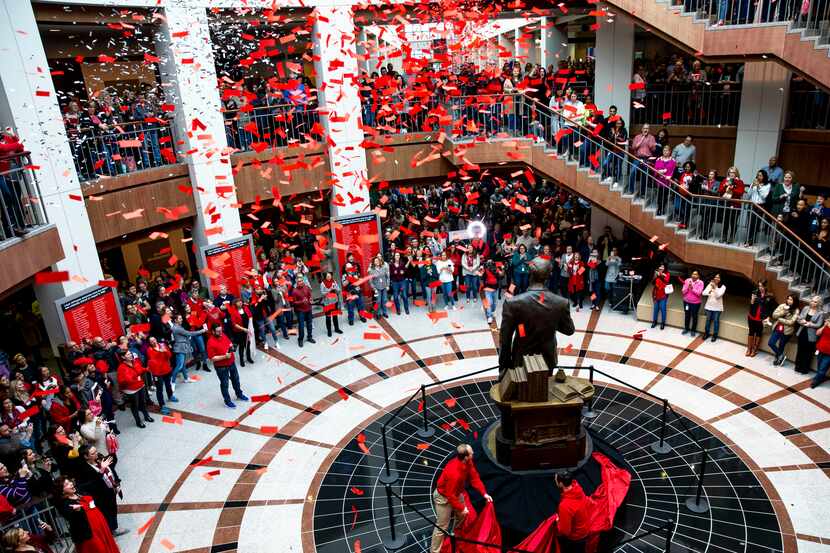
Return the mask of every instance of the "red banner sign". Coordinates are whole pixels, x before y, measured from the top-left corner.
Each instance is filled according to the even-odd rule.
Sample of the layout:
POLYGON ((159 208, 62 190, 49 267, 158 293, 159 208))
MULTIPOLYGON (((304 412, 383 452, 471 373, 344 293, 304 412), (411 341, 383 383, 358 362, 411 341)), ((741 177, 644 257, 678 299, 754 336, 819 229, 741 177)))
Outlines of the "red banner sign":
MULTIPOLYGON (((374 212, 366 214, 352 215, 336 218, 332 224, 334 245, 337 256, 337 262, 338 274, 342 274, 342 270, 348 254, 354 254, 355 260, 360 266, 362 275, 366 276, 372 259, 381 252, 380 235, 380 226, 378 218, 374 212)), ((364 295, 372 296, 371 287, 367 281, 363 286, 364 295)))
POLYGON ((101 337, 106 341, 116 338, 124 334, 124 328, 116 294, 114 288, 101 286, 80 293, 57 301, 62 318, 62 323, 66 339, 78 342, 85 338, 101 337))
POLYGON ((205 266, 208 270, 208 286, 212 295, 216 294, 220 285, 224 284, 229 292, 239 298, 241 286, 245 280, 250 278, 250 273, 255 267, 254 253, 251 239, 248 235, 240 238, 228 241, 212 246, 206 247, 202 250, 205 262, 205 266))

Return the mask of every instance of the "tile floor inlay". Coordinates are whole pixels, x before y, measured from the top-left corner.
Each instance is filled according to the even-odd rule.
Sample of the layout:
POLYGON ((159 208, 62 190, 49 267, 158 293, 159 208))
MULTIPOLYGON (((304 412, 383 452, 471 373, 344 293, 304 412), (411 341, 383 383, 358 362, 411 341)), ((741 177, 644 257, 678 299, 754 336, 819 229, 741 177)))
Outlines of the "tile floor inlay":
MULTIPOLYGON (((672 451, 664 456, 654 454, 648 446, 659 438, 661 405, 618 389, 599 386, 594 406, 598 416, 587 424, 592 434, 606 440, 622 454, 633 473, 632 485, 614 531, 621 540, 654 527, 669 519, 676 520, 674 542, 679 551, 714 552, 784 551, 775 509, 759 481, 745 463, 721 440, 689 419, 672 419, 665 432, 672 451), (708 451, 710 458, 702 495, 712 504, 709 512, 698 516, 682 506, 696 488, 695 472, 702 454, 694 439, 708 451)), ((392 469, 400 473, 400 480, 392 488, 413 506, 432 517, 431 494, 439 468, 451 456, 457 443, 475 441, 477 435, 499 416, 488 395, 491 379, 440 390, 428 398, 430 423, 436 430, 434 437, 424 440, 414 434, 422 422, 417 400, 406 405, 398 418, 389 420, 387 431, 392 469), (451 409, 445 401, 451 397, 457 401, 451 409)), ((314 540, 318 553, 338 553, 352 550, 357 539, 363 551, 383 551, 382 540, 390 535, 385 487, 378 481, 379 472, 384 471, 381 437, 382 418, 361 429, 339 454, 321 482, 314 510, 314 540), (360 449, 358 435, 364 436, 368 454, 360 449)), ((432 530, 419 515, 410 509, 403 509, 395 498, 396 530, 408 539, 401 552, 424 552, 432 530)), ((619 549, 626 552, 661 551, 665 538, 658 534, 619 549)))
MULTIPOLYGON (((383 553, 379 541, 388 531, 385 490, 374 481, 384 462, 378 432, 380 422, 424 384, 460 375, 461 381, 433 388, 435 437, 425 441, 412 436, 418 422, 417 402, 407 406, 390 434, 397 467, 405 476, 397 489, 432 517, 428 494, 437 470, 457 442, 496 418, 486 392, 495 370, 467 379, 464 374, 496 365, 498 329, 485 324, 480 306, 467 306, 434 324, 419 306, 409 315, 372 323, 393 339, 367 344, 361 338, 367 326, 347 327, 343 336, 300 349, 294 341, 281 341, 279 351, 255 352, 255 363, 239 370, 245 393, 271 399, 228 410, 222 403, 215 374, 200 373, 199 382, 177 386, 179 424, 156 423, 143 430, 135 428, 128 411, 116 413, 122 431, 118 470, 125 482, 125 498, 119 506, 121 524, 132 531, 116 539, 124 553, 156 553, 172 542, 174 551, 235 551, 239 553, 355 553, 355 539, 360 539, 362 553, 383 553), (363 433, 369 453, 363 453, 355 439, 363 433), (458 401, 452 410, 443 401, 451 396, 458 401), (201 468, 193 460, 212 459, 201 468), (416 449, 421 442, 430 444, 427 450, 416 449)), ((598 418, 592 422, 593 431, 611 441, 636 471, 624 517, 617 520, 617 539, 676 517, 673 552, 756 553, 830 550, 830 530, 823 517, 830 487, 830 386, 809 390, 809 377, 771 364, 767 354, 746 358, 740 345, 723 341, 715 344, 681 336, 679 329, 655 330, 622 314, 606 311, 574 314, 577 334, 559 338, 561 364, 579 366, 571 372, 586 377, 591 367, 669 400, 711 456, 703 491, 714 507, 705 515, 693 515, 679 506, 692 491, 700 452, 675 420, 667 433, 674 452, 662 457, 652 455, 647 444, 654 440, 661 406, 596 372, 598 418), (645 329, 643 341, 631 338, 637 329, 645 329)), ((396 501, 397 525, 409 538, 405 551, 422 551, 426 530, 416 514, 402 513, 396 501)), ((661 535, 622 551, 650 553, 663 552, 661 535)))

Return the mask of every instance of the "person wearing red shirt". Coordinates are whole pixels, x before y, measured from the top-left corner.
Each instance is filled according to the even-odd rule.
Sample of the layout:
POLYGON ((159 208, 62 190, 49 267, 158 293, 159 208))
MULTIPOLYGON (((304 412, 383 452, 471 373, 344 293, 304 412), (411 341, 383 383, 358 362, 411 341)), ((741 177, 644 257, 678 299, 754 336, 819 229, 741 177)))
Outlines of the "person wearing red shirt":
POLYGON ((298 318, 298 344, 302 348, 306 332, 308 336, 306 340, 310 343, 316 343, 312 335, 312 317, 311 290, 304 277, 298 277, 294 288, 291 292, 291 302, 298 318))
POLYGON ((169 415, 171 411, 165 405, 163 397, 163 389, 165 389, 170 402, 178 402, 178 400, 173 394, 171 382, 171 374, 172 370, 170 362, 172 354, 168 347, 163 343, 159 343, 155 337, 150 337, 147 351, 148 367, 149 372, 153 375, 156 392, 156 398, 162 414, 169 415))
POLYGON ((816 374, 811 384, 811 388, 816 388, 825 380, 830 364, 830 329, 830 319, 826 318, 823 325, 815 331, 818 337, 816 344, 816 349, 818 354, 817 359, 817 365, 816 374))
POLYGON ((223 327, 225 314, 219 307, 215 306, 211 300, 205 300, 204 305, 204 310, 206 317, 206 322, 210 330, 216 327, 223 327))
POLYGON ((651 328, 655 328, 658 320, 658 315, 662 314, 662 322, 660 328, 662 331, 665 327, 668 295, 666 289, 670 282, 670 274, 666 269, 664 264, 660 264, 654 274, 653 281, 652 295, 653 303, 653 318, 651 328))
POLYGON ((237 407, 231 400, 228 391, 228 382, 232 384, 237 399, 244 402, 249 399, 243 392, 240 385, 238 372, 235 361, 234 346, 230 339, 223 332, 221 326, 214 326, 206 346, 208 358, 213 362, 216 373, 220 381, 220 389, 226 406, 230 408, 237 407))
POLYGON ((492 498, 487 492, 473 463, 473 451, 471 446, 467 444, 461 444, 457 447, 456 455, 444 468, 439 478, 433 496, 437 527, 433 532, 430 553, 440 553, 444 538, 444 534, 440 529, 447 531, 451 521, 454 517, 456 527, 462 523, 469 512, 464 500, 465 489, 468 484, 481 494, 488 502, 492 502, 492 498))
MULTIPOLYGON (((207 322, 207 314, 204 309, 202 299, 196 307, 191 307, 189 304, 185 306, 187 329, 193 331, 193 330, 202 329, 207 322)), ((205 338, 203 334, 191 336, 191 341, 195 363, 195 370, 201 369, 207 372, 211 371, 208 365, 206 357, 205 338)))
POLYGON ((557 526, 559 547, 560 553, 584 553, 587 538, 590 531, 590 515, 591 503, 579 483, 575 481, 570 473, 555 476, 555 480, 560 493, 560 500, 557 513, 558 517, 557 526))
POLYGON ((121 392, 130 404, 130 409, 139 428, 145 427, 139 416, 140 411, 146 422, 154 422, 147 410, 147 402, 144 387, 144 381, 142 376, 147 370, 135 356, 132 351, 128 350, 122 354, 120 363, 117 370, 117 378, 121 392))

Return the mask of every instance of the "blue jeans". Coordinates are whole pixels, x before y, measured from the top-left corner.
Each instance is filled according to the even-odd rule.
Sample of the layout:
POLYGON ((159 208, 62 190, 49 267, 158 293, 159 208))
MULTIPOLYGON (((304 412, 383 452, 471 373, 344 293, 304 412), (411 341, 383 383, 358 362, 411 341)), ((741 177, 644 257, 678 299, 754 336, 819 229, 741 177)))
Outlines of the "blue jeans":
POLYGON ((391 281, 392 296, 397 314, 401 314, 401 309, 400 305, 402 300, 402 302, 406 313, 409 314, 409 306, 407 290, 409 286, 406 280, 400 281, 391 281))
POLYGON ((223 399, 226 403, 231 401, 228 391, 228 386, 229 382, 232 384, 235 394, 238 398, 243 395, 240 384, 238 372, 235 361, 233 364, 227 367, 215 367, 215 370, 220 382, 220 388, 223 399))
POLYGON ((429 310, 432 306, 434 294, 434 289, 430 287, 424 283, 422 283, 423 285, 425 303, 426 303, 429 310))
POLYGON ((406 297, 410 297, 415 298, 417 294, 416 289, 416 280, 411 278, 407 278, 403 281, 405 285, 405 293, 406 297))
MULTIPOLYGON (((355 310, 359 312, 364 310, 364 304, 362 294, 358 292, 355 299, 346 301, 349 325, 354 323, 355 310)), ((363 316, 358 313, 360 317, 364 317, 363 316)))
POLYGON ((710 325, 713 325, 711 336, 717 337, 719 332, 719 321, 722 311, 717 311, 706 310, 705 336, 710 334, 710 325))
POLYGON ((264 318, 256 322, 260 341, 267 344, 267 334, 271 335, 274 342, 276 345, 278 338, 278 334, 276 326, 275 319, 264 318))
POLYGON ((469 301, 469 299, 475 299, 478 297, 479 287, 479 277, 475 275, 464 275, 466 289, 466 297, 469 301))
POLYGON ((186 367, 186 353, 174 353, 174 364, 173 369, 171 375, 171 379, 174 384, 179 374, 183 375, 185 380, 189 379, 186 367))
POLYGON ((666 320, 667 304, 667 298, 662 298, 664 299, 654 301, 653 312, 653 318, 652 323, 656 324, 658 320, 658 315, 662 315, 662 324, 665 324, 666 320))
POLYGON ((385 288, 380 290, 375 290, 375 294, 377 303, 376 311, 376 315, 382 315, 388 317, 388 312, 386 304, 388 300, 388 292, 385 288))
POLYGON ((529 273, 514 273, 514 280, 515 286, 514 295, 525 292, 529 285, 529 273))
POLYGON ((143 131, 144 135, 143 146, 141 149, 142 164, 144 169, 161 165, 161 159, 159 137, 158 129, 146 129, 143 131))
POLYGON ((785 335, 784 333, 777 330, 773 330, 768 342, 769 347, 775 353, 776 357, 783 356, 786 345, 789 341, 791 337, 790 335, 785 335))
POLYGON ((485 289, 484 291, 485 297, 487 304, 485 308, 485 314, 487 318, 493 317, 497 306, 497 291, 493 290, 485 289))
POLYGON ((817 371, 812 383, 814 387, 821 384, 824 380, 830 367, 830 355, 819 353, 817 357, 817 371))
POLYGON ((637 188, 637 182, 640 182, 639 190, 640 188, 639 196, 644 195, 645 187, 645 171, 643 170, 644 160, 637 159, 633 162, 631 172, 630 172, 628 185, 625 192, 629 194, 634 194, 637 188))
POLYGON ((452 282, 442 282, 441 286, 445 301, 445 307, 454 307, 454 302, 452 294, 452 282))
POLYGON ((194 352, 194 357, 197 362, 206 362, 206 351, 204 337, 203 335, 197 335, 191 337, 191 341, 194 352))
POLYGON ((306 333, 308 339, 313 338, 312 331, 312 315, 311 311, 297 311, 298 325, 298 339, 301 344, 306 337, 306 333))

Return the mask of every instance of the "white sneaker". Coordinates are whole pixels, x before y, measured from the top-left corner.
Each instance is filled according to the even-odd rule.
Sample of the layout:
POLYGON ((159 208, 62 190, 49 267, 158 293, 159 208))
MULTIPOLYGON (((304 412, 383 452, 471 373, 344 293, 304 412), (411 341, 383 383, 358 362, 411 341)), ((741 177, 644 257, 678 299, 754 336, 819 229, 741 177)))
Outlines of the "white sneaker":
POLYGON ((601 184, 607 185, 612 183, 612 178, 610 177, 607 178, 602 180, 601 184))
POLYGON ((269 346, 266 341, 263 348, 266 352, 267 351, 269 350, 269 346))
POLYGON ((185 383, 193 383, 197 382, 197 381, 189 377, 184 380, 185 383))
POLYGON ((176 386, 176 382, 172 382, 171 385, 171 389, 174 393, 175 392, 176 386))

